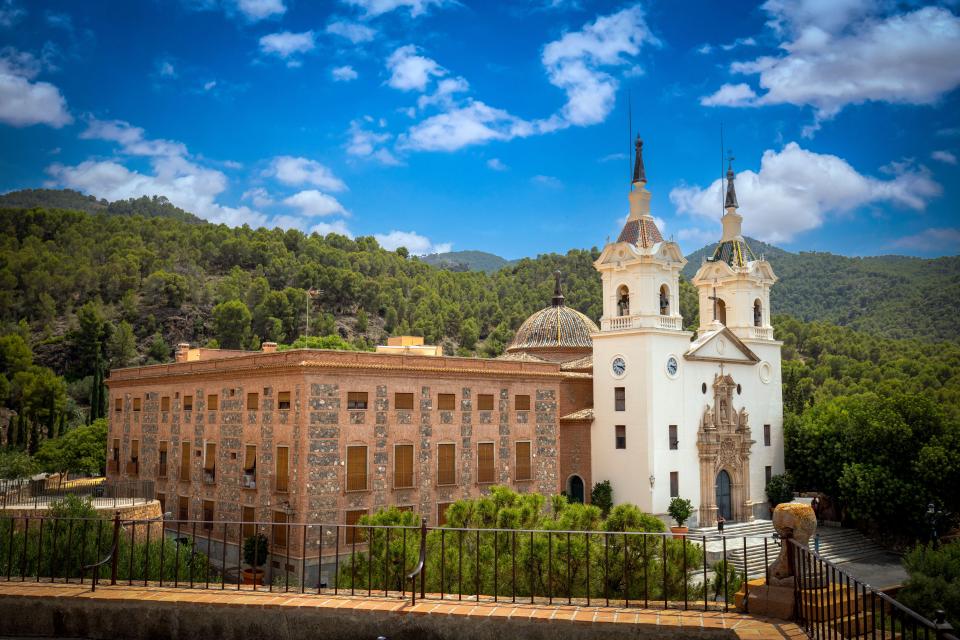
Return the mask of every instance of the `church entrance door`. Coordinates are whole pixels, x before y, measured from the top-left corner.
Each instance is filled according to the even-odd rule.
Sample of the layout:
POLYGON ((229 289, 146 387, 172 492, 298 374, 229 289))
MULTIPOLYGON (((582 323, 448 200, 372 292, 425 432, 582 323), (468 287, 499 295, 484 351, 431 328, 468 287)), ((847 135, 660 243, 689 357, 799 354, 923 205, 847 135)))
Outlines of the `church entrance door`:
POLYGON ((718 515, 723 517, 727 521, 732 520, 731 497, 731 482, 729 474, 725 470, 721 470, 716 477, 716 502, 718 515))
POLYGON ((570 500, 575 503, 584 504, 584 484, 582 478, 577 475, 572 475, 569 481, 570 494, 570 500))

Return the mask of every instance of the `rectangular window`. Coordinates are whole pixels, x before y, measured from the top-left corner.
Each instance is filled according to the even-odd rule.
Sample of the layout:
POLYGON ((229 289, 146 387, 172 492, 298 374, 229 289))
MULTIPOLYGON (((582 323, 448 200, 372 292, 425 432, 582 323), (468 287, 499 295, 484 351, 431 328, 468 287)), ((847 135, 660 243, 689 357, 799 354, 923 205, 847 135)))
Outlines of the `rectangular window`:
POLYGON ((116 398, 114 404, 116 413, 117 412, 121 412, 122 410, 123 401, 122 398, 116 398))
POLYGON ((479 394, 478 397, 477 409, 483 411, 490 411, 494 410, 494 396, 491 394, 479 394))
POLYGON ((678 425, 669 425, 668 429, 669 435, 669 449, 673 450, 677 450, 679 445, 678 440, 678 425))
POLYGON ((207 399, 207 411, 217 411, 219 407, 219 396, 216 394, 208 394, 207 399))
POLYGON ((183 411, 193 411, 193 397, 190 395, 185 395, 183 399, 183 411))
POLYGON ((412 410, 414 407, 414 393, 395 393, 395 400, 394 405, 396 410, 412 410))
POLYGON ((139 471, 139 440, 132 440, 131 443, 130 456, 130 460, 127 466, 127 471, 128 475, 138 475, 139 471))
POLYGON ((352 544, 355 542, 359 544, 365 541, 365 532, 361 527, 357 526, 361 518, 367 514, 367 510, 354 510, 345 512, 345 524, 348 525, 345 529, 345 540, 347 544, 352 544))
POLYGON ((674 471, 670 473, 670 496, 671 498, 679 496, 679 476, 678 472, 674 471))
POLYGON ((214 510, 214 502, 210 500, 204 500, 202 504, 202 509, 203 529, 208 530, 208 531, 213 529, 214 510))
POLYGON ((615 425, 615 449, 626 449, 626 429, 625 425, 615 425))
POLYGON ((242 486, 246 489, 256 489, 256 445, 249 444, 245 446, 245 451, 242 486))
POLYGON ((494 443, 478 443, 477 468, 477 483, 491 483, 495 481, 494 443))
POLYGON ((347 464, 346 473, 347 477, 346 488, 347 491, 363 491, 367 489, 367 446, 347 446, 347 464))
POLYGON ((765 424, 763 427, 763 432, 764 446, 771 446, 771 425, 765 424))
POLYGON ((438 455, 437 462, 438 466, 437 481, 437 485, 452 485, 456 483, 455 460, 455 454, 456 444, 438 444, 438 455))
POLYGON ((530 410, 530 395, 515 395, 515 410, 520 411, 526 411, 530 410))
POLYGON ((248 411, 255 411, 259 409, 259 394, 256 392, 247 393, 246 407, 248 411))
POLYGON ((120 438, 113 438, 112 455, 112 459, 117 462, 119 462, 120 456, 120 438))
POLYGON ((189 520, 189 496, 178 496, 178 508, 177 519, 184 521, 189 520))
POLYGON ((133 405, 133 412, 137 412, 141 411, 142 401, 142 399, 138 397, 132 399, 133 405))
POLYGON ((255 508, 251 506, 243 506, 241 515, 242 529, 242 535, 244 539, 248 538, 251 536, 255 535, 256 529, 255 520, 256 522, 255 508))
POLYGON ((165 493, 161 492, 156 493, 156 498, 159 504, 161 514, 166 514, 165 506, 166 500, 165 493))
POLYGON ((279 446, 276 451, 276 467, 275 490, 278 492, 288 492, 288 468, 289 448, 285 446, 279 446))
POLYGON ((615 387, 615 411, 625 411, 625 387, 615 387))
POLYGON ((456 406, 456 398, 455 394, 448 394, 442 393, 438 395, 438 404, 437 408, 440 410, 455 410, 456 406))
POLYGON ((209 442, 205 444, 204 461, 204 483, 208 484, 212 484, 216 482, 216 443, 209 442))
POLYGON ((287 391, 278 392, 278 410, 289 410, 291 407, 291 392, 287 391))
POLYGON ((163 478, 167 477, 168 469, 168 443, 162 440, 159 444, 158 457, 159 455, 158 472, 158 477, 163 478))
POLYGON ((183 482, 190 482, 191 478, 191 446, 190 442, 181 442, 181 452, 179 480, 183 482))
POLYGON ((452 503, 438 503, 437 508, 437 526, 443 526, 447 524, 446 514, 447 510, 452 503))
POLYGON ((160 404, 160 410, 163 412, 170 412, 170 396, 162 396, 160 404))
POLYGON ((517 442, 515 446, 515 455, 516 459, 515 466, 515 480, 520 481, 524 481, 532 479, 531 466, 531 442, 517 442))
POLYGON ((405 444, 394 446, 394 488, 409 488, 414 486, 413 475, 413 445, 405 444))
POLYGON ((368 396, 367 392, 348 392, 347 397, 347 409, 364 410, 368 408, 368 396))
POLYGON ((273 511, 272 542, 274 547, 282 548, 286 549, 288 536, 287 514, 282 511, 273 511))
POLYGON ((765 486, 769 484, 771 480, 772 476, 772 467, 770 466, 765 466, 765 486))

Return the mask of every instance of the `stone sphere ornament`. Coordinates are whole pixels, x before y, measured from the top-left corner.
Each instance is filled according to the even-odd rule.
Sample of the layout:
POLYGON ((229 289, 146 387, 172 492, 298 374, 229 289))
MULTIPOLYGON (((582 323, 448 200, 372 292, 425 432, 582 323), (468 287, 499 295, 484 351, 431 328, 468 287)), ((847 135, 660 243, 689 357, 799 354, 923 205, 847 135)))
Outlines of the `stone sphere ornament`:
POLYGON ((815 533, 817 524, 816 516, 811 506, 807 504, 791 502, 778 504, 773 513, 773 524, 774 528, 781 538, 781 547, 778 556, 769 568, 769 584, 787 586, 795 583, 795 571, 791 565, 789 557, 791 539, 804 548, 808 548, 809 541, 815 533))

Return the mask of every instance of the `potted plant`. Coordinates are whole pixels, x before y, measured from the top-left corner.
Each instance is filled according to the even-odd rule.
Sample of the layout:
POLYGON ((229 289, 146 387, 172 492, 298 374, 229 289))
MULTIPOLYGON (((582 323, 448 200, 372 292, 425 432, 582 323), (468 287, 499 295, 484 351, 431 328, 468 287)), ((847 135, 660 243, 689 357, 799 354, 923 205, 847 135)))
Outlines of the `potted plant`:
POLYGON ((675 520, 677 526, 669 528, 676 539, 683 538, 688 531, 688 527, 684 525, 694 511, 690 500, 676 497, 671 500, 668 510, 669 515, 675 520))
POLYGON ((266 563, 268 552, 268 539, 263 533, 257 533, 246 538, 243 545, 244 562, 250 567, 242 570, 243 579, 243 583, 247 585, 262 585, 264 572, 260 567, 266 563))

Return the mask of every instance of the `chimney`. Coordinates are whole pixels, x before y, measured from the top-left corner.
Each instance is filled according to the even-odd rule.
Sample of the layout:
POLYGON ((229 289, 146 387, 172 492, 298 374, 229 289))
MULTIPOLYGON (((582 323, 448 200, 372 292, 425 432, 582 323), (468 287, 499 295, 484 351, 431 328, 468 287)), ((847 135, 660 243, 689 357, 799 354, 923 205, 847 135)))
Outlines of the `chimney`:
POLYGON ((190 347, 189 343, 179 343, 177 346, 175 357, 176 362, 185 362, 188 360, 188 356, 190 347))
POLYGON ((277 351, 278 346, 276 342, 263 342, 261 346, 263 353, 272 353, 277 351))

